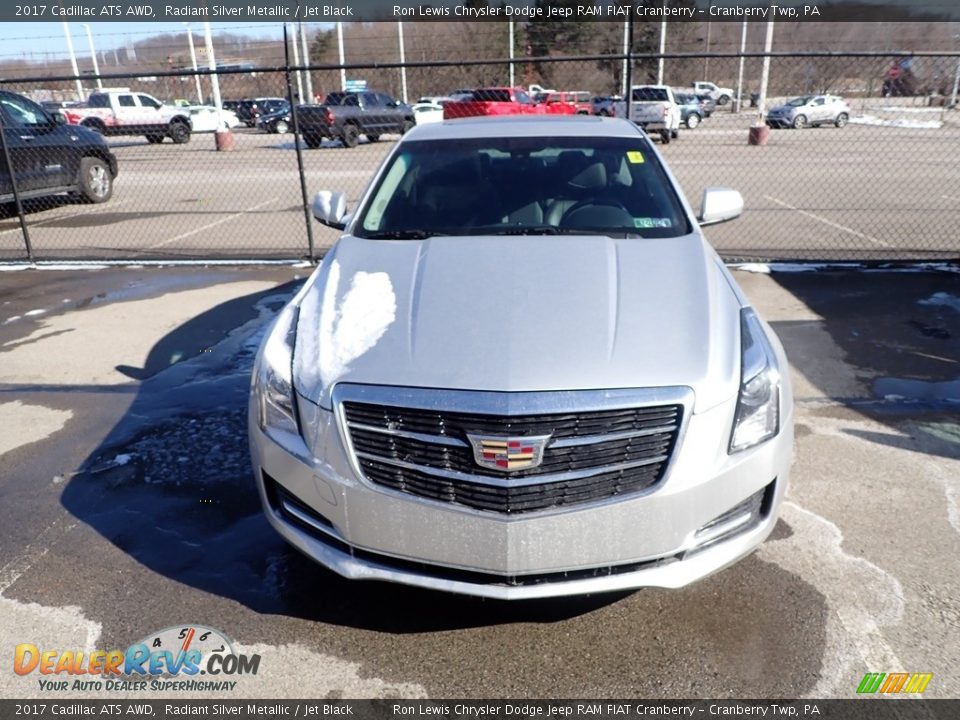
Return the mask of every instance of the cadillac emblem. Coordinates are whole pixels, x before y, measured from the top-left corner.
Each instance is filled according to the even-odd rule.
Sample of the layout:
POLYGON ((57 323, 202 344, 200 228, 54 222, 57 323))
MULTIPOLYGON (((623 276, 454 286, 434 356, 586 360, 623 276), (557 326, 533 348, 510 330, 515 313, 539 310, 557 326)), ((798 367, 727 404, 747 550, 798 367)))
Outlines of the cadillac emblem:
POLYGON ((480 467, 507 472, 519 471, 538 467, 542 463, 544 450, 551 437, 551 435, 518 437, 474 435, 468 433, 467 436, 473 449, 475 461, 480 467))

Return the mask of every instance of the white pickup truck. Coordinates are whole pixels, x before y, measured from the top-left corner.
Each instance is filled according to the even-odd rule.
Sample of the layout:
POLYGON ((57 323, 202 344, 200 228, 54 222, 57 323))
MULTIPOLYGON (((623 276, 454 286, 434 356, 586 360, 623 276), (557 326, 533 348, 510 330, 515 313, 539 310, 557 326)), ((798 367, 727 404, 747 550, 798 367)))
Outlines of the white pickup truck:
POLYGON ((711 82, 703 81, 696 81, 691 84, 695 94, 707 94, 715 101, 718 106, 725 105, 730 102, 734 95, 734 91, 730 88, 726 88, 720 87, 711 82))
POLYGON ((188 109, 164 104, 149 94, 118 89, 93 93, 84 105, 66 108, 61 111, 68 123, 87 127, 105 135, 144 135, 150 143, 160 143, 168 136, 176 145, 190 141, 192 126, 188 109))
POLYGON ((666 144, 678 136, 681 122, 681 112, 670 87, 662 85, 641 85, 632 87, 629 113, 627 113, 625 101, 617 102, 617 117, 626 117, 649 133, 655 131, 659 132, 662 144, 666 144))

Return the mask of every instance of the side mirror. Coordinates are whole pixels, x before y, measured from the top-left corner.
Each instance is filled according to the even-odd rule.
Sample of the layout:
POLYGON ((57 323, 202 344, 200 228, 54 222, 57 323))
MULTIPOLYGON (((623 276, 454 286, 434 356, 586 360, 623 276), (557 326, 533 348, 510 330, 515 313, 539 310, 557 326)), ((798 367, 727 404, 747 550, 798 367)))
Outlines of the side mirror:
POLYGON ((701 211, 697 220, 701 226, 719 223, 734 219, 742 214, 744 201, 741 194, 736 190, 720 187, 707 187, 704 191, 701 204, 701 211))
POLYGON ((66 118, 61 111, 57 110, 57 111, 52 112, 52 120, 54 125, 63 125, 67 124, 66 118))
POLYGON ((324 191, 318 191, 315 196, 312 207, 314 217, 323 224, 336 229, 343 230, 346 226, 346 198, 344 192, 324 191))

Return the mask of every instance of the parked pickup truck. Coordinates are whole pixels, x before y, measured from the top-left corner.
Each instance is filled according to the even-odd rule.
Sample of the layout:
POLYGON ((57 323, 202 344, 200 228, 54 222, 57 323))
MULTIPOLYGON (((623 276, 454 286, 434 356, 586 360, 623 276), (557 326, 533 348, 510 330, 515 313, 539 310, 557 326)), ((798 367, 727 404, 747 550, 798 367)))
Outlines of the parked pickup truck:
POLYGON ((557 102, 537 104, 523 88, 493 87, 474 90, 469 99, 444 104, 444 119, 453 119, 466 117, 529 114, 543 115, 550 114, 575 114, 576 109, 573 104, 566 102, 557 102))
MULTIPOLYGON (((586 115, 593 114, 592 93, 585 91, 560 91, 547 94, 546 98, 544 102, 549 106, 559 103, 565 103, 573 106, 575 114, 582 114, 586 115)), ((548 112, 552 111, 548 106, 548 112)))
POLYGON ((730 88, 722 88, 711 82, 703 81, 696 81, 691 84, 695 94, 707 94, 715 101, 718 106, 725 105, 730 102, 734 95, 734 91, 730 88))
POLYGON ((192 130, 189 109, 163 104, 151 95, 125 90, 110 90, 91 94, 87 102, 80 106, 65 108, 61 111, 68 123, 87 127, 104 135, 144 135, 150 143, 160 143, 168 136, 176 144, 188 143, 192 130))
POLYGON ((416 125, 412 108, 379 91, 345 92, 330 93, 323 104, 298 105, 296 109, 298 126, 307 147, 318 148, 324 138, 341 140, 345 147, 352 148, 358 144, 360 134, 366 135, 368 142, 375 142, 385 133, 403 134, 416 125))
POLYGON ((632 86, 629 113, 628 115, 623 102, 618 103, 618 117, 625 116, 648 132, 655 131, 659 132, 662 144, 669 143, 671 139, 677 137, 681 121, 681 112, 670 87, 661 85, 632 86))

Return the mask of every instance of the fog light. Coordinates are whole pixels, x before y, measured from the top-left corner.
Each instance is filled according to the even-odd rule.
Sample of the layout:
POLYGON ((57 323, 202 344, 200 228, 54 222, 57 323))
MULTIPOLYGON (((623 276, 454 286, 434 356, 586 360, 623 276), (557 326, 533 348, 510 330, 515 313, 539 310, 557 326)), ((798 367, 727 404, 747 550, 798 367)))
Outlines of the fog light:
POLYGON ((766 488, 755 493, 739 504, 699 528, 695 533, 694 538, 695 542, 693 550, 700 550, 708 546, 737 534, 756 524, 760 519, 764 502, 764 496, 768 489, 772 492, 772 484, 766 488))

